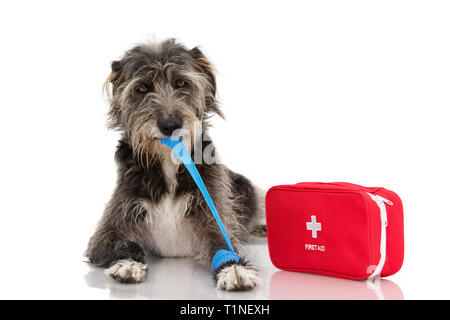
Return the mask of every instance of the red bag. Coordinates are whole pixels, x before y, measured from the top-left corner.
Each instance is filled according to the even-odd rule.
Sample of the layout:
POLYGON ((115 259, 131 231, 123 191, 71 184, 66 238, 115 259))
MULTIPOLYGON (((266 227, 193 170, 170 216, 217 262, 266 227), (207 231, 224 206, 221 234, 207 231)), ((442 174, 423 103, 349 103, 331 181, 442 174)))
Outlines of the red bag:
POLYGON ((368 188, 354 184, 338 182, 330 183, 309 182, 292 185, 273 186, 266 194, 266 213, 269 253, 274 266, 283 270, 313 273, 349 279, 364 279, 380 275, 384 277, 397 273, 402 266, 404 253, 403 210, 401 199, 393 192, 383 188, 368 188))

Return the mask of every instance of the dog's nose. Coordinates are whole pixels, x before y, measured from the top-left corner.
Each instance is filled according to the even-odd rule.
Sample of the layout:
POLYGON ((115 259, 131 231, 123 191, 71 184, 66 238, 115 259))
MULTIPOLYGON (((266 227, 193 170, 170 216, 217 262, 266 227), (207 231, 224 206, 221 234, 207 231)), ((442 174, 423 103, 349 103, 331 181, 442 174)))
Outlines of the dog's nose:
POLYGON ((165 135, 166 135, 170 136, 175 130, 183 128, 182 127, 182 122, 179 118, 175 117, 171 117, 166 119, 158 120, 158 126, 161 132, 165 135))

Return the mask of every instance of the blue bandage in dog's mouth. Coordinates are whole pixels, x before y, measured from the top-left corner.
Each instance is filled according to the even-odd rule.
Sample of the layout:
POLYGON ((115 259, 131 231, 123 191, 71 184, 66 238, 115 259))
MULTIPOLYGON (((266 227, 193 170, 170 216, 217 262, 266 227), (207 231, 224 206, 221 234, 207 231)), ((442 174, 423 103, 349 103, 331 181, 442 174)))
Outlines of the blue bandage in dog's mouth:
POLYGON ((240 258, 234 251, 230 240, 218 213, 204 183, 193 162, 181 138, 164 138, 160 142, 173 150, 173 156, 181 161, 188 171, 197 185, 203 196, 215 219, 224 238, 229 250, 222 249, 217 251, 214 256, 212 262, 212 266, 213 272, 221 265, 228 262, 239 262, 240 258))

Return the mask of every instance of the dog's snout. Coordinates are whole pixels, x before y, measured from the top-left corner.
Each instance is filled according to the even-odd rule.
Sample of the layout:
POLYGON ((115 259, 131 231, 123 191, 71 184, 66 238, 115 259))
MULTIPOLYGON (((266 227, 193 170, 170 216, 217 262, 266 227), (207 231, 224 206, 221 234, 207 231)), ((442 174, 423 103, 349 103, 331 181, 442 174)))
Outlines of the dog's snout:
POLYGON ((183 128, 182 127, 182 120, 176 117, 168 117, 170 118, 158 120, 158 126, 161 132, 165 135, 166 135, 170 136, 175 130, 183 128))

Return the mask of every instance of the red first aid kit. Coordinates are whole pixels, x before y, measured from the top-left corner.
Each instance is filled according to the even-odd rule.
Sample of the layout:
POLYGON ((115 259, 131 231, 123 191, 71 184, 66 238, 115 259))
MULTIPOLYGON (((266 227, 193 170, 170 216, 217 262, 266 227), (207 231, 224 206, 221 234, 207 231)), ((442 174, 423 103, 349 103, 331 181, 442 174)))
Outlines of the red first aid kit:
POLYGON ((402 203, 398 195, 389 190, 377 187, 369 188, 353 184, 340 182, 332 183, 306 182, 293 185, 281 185, 270 188, 266 195, 266 214, 269 252, 271 260, 275 267, 283 270, 313 273, 349 279, 363 279, 379 276, 385 277, 397 273, 402 266, 404 251, 403 216, 402 203))

